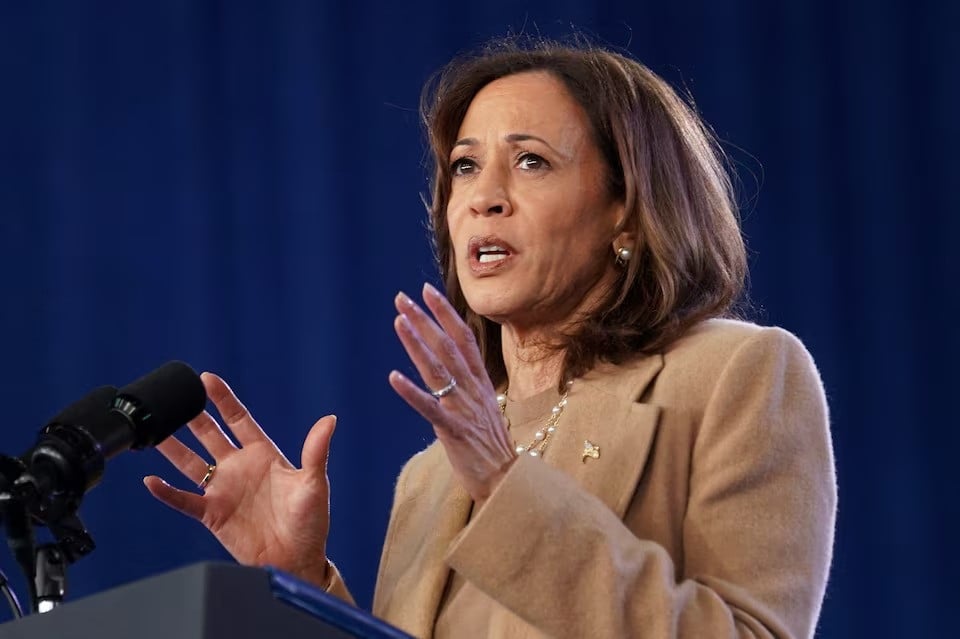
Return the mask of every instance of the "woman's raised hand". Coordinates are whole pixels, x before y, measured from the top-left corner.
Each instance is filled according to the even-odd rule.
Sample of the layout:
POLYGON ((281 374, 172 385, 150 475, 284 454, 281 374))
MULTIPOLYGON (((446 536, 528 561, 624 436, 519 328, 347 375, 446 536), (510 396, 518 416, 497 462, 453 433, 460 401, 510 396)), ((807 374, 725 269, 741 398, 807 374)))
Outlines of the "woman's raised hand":
POLYGON ((395 301, 399 314, 395 321, 395 329, 403 345, 425 383, 433 390, 443 389, 455 382, 455 387, 441 398, 436 398, 397 371, 393 371, 389 378, 391 385, 402 398, 432 424, 452 466, 463 486, 475 501, 486 500, 517 456, 496 398, 496 392, 485 369, 473 334, 444 296, 428 284, 424 288, 423 298, 436 321, 407 296, 401 293, 395 301))
MULTIPOLYGON (((321 586, 326 584, 329 575, 325 549, 329 526, 329 486, 326 469, 330 441, 336 422, 335 416, 322 417, 310 430, 303 445, 300 470, 293 466, 265 433, 223 380, 214 374, 205 373, 201 376, 209 397, 239 445, 230 440, 215 420, 206 411, 187 424, 217 466, 199 494, 174 488, 157 476, 145 477, 144 484, 155 497, 169 506, 203 523, 240 564, 259 566, 272 565, 321 586)), ((199 486, 208 474, 208 460, 171 436, 156 448, 188 479, 199 486)))

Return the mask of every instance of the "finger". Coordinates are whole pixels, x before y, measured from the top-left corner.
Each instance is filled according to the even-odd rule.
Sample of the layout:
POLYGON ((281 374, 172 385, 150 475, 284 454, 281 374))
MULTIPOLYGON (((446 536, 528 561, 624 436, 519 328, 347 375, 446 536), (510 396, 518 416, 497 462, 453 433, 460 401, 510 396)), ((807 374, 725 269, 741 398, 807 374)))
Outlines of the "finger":
POLYGON ((241 446, 269 439, 246 408, 239 400, 224 380, 213 373, 204 372, 201 376, 209 397, 216 407, 225 424, 236 437, 241 446))
POLYGON ((412 324, 407 315, 401 314, 395 319, 395 329, 400 340, 412 362, 426 385, 432 389, 442 388, 449 384, 454 376, 450 371, 424 342, 418 331, 412 324))
POLYGON ((301 466, 305 470, 325 477, 329 453, 330 442, 337 423, 336 415, 328 415, 317 421, 311 429, 305 439, 301 455, 301 466))
POLYGON ((487 375, 474 332, 459 315, 447 298, 429 283, 425 283, 423 289, 423 299, 446 334, 450 336, 455 343, 470 371, 479 379, 485 379, 487 375))
POLYGON ((237 448, 207 411, 205 411, 188 423, 188 427, 204 447, 216 461, 220 461, 223 457, 237 448))
POLYGON ((407 295, 401 292, 396 296, 395 303, 398 311, 407 317, 425 344, 446 367, 448 371, 460 381, 465 382, 470 389, 474 386, 471 379, 474 375, 467 364, 456 341, 442 329, 440 325, 407 295))
POLYGON ((205 508, 204 499, 199 495, 174 488, 157 476, 148 476, 143 479, 143 483, 153 496, 166 505, 188 516, 198 520, 202 520, 205 508))
POLYGON ((436 428, 444 429, 448 426, 445 412, 439 401, 422 389, 408 378, 395 370, 390 373, 388 379, 391 387, 415 410, 436 428))
MULTIPOLYGON (((449 418, 449 413, 439 402, 409 379, 397 371, 392 371, 389 376, 389 382, 394 389, 406 402, 432 425, 439 439, 448 447, 452 442, 461 441, 466 437, 465 433, 455 427, 449 418)), ((504 423, 503 427, 494 431, 492 441, 496 442, 508 456, 514 450, 504 423)))
POLYGON ((188 479, 195 484, 199 484, 208 471, 208 462, 191 449, 175 438, 171 436, 156 445, 156 449, 176 468, 188 479))

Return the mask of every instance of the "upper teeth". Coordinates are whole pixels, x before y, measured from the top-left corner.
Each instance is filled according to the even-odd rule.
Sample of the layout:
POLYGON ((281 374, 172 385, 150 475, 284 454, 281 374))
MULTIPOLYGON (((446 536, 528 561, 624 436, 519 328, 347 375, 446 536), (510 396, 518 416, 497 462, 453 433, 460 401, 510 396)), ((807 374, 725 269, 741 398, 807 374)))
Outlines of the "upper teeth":
POLYGON ((502 247, 495 245, 487 245, 479 248, 478 261, 483 263, 502 260, 506 258, 507 250, 502 247))

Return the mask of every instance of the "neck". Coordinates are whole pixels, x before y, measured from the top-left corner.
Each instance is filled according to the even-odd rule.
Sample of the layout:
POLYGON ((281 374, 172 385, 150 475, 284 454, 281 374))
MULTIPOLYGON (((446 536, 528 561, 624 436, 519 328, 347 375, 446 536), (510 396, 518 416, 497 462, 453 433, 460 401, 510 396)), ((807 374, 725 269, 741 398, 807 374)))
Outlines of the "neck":
POLYGON ((533 332, 520 330, 508 324, 503 324, 501 328, 502 352, 509 383, 509 396, 516 400, 522 400, 558 385, 562 371, 564 351, 551 349, 543 345, 549 337, 541 331, 533 332))
MULTIPOLYGON (((602 275, 571 308, 562 309, 558 316, 570 319, 554 324, 547 323, 525 324, 515 321, 501 321, 501 335, 502 353, 508 379, 510 397, 518 401, 559 385, 566 349, 549 348, 557 335, 581 318, 590 310, 600 305, 605 297, 612 294, 616 273, 610 265, 602 275)), ((573 300, 577 296, 568 296, 573 300)))

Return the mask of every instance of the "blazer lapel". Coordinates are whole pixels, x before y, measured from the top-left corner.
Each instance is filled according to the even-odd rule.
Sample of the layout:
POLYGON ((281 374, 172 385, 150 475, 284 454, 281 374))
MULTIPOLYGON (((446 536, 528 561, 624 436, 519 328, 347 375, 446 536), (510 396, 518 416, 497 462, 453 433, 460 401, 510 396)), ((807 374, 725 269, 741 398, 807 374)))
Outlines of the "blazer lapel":
MULTIPOLYGON (((406 565, 394 567, 399 572, 390 593, 384 593, 383 609, 377 613, 417 637, 431 637, 441 597, 446 585, 450 569, 444 559, 449 544, 468 522, 472 500, 456 479, 440 443, 435 442, 424 454, 427 467, 421 475, 429 479, 429 484, 415 488, 411 486, 408 494, 415 496, 416 503, 407 505, 418 512, 408 518, 412 525, 401 532, 403 538, 393 541, 409 551, 408 558, 396 557, 406 565)), ((398 554, 399 549, 394 549, 392 554, 398 554)))
POLYGON ((590 492, 598 497, 622 519, 632 498, 651 448, 659 420, 660 408, 654 405, 638 403, 638 399, 663 367, 663 358, 659 355, 652 355, 619 367, 602 364, 574 384, 553 442, 545 456, 545 461, 574 477, 590 492), (593 446, 596 457, 588 451, 593 446))

